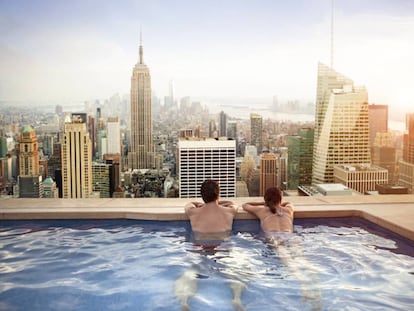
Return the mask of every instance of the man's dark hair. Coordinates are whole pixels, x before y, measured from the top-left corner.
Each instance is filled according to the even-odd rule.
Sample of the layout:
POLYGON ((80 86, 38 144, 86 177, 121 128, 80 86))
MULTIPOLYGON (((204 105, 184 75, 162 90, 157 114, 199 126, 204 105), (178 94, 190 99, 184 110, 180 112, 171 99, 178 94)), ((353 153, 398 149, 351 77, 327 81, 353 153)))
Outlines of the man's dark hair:
POLYGON ((207 203, 217 200, 219 198, 220 190, 219 183, 213 180, 207 180, 202 183, 201 188, 201 195, 203 199, 204 202, 207 203))

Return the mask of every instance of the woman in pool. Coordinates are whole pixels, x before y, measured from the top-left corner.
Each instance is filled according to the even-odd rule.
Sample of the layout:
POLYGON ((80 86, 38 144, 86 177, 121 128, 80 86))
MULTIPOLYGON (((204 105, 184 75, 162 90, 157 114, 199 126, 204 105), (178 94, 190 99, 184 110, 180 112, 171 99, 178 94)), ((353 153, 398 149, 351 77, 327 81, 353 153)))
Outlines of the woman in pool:
POLYGON ((321 297, 321 292, 317 285, 319 282, 317 275, 312 271, 313 267, 308 263, 303 255, 300 237, 293 235, 293 221, 294 213, 293 204, 286 202, 282 202, 282 193, 278 188, 273 187, 266 190, 264 197, 264 202, 249 202, 242 205, 243 209, 259 218, 261 223, 261 228, 266 234, 267 240, 275 249, 283 263, 289 268, 302 284, 303 298, 311 303, 312 310, 320 310, 322 306, 321 297), (311 285, 315 285, 314 289, 311 285))
POLYGON ((293 205, 287 202, 282 203, 282 193, 277 187, 273 187, 268 189, 267 189, 264 195, 264 202, 249 202, 242 205, 243 209, 259 218, 261 223, 262 230, 265 232, 293 232, 293 213, 294 215, 293 205))

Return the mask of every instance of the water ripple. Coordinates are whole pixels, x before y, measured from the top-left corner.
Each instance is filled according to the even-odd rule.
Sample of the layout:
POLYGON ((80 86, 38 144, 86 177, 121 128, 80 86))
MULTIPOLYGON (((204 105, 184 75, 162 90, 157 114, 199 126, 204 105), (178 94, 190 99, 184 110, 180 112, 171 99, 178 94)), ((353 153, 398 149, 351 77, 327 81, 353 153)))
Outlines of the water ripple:
POLYGON ((48 222, 25 223, 7 226, 7 221, 0 227, 0 310, 180 310, 180 304, 173 291, 175 281, 186 271, 194 268, 197 272, 197 294, 190 301, 191 309, 233 310, 230 286, 236 281, 245 286, 242 293, 242 301, 247 310, 290 310, 361 310, 376 309, 409 310, 414 303, 414 258, 394 251, 400 249, 400 244, 393 240, 373 234, 363 228, 357 226, 295 225, 296 237, 279 246, 271 245, 254 227, 250 233, 246 224, 226 241, 215 248, 207 249, 192 244, 189 228, 181 223, 125 222, 91 221, 58 225, 48 222))

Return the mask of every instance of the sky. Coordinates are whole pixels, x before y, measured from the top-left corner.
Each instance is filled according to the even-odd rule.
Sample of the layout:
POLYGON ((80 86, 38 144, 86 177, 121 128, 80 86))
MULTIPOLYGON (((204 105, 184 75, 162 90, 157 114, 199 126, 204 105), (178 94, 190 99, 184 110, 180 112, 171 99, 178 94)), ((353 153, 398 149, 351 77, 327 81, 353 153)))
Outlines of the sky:
MULTIPOLYGON (((275 94, 281 99, 315 100, 317 67, 318 61, 330 65, 331 39, 331 0, 195 0, 107 1, 85 0, 58 1, 50 0, 0 0, 0 101, 21 101, 51 103, 67 103, 106 98, 118 93, 129 94, 132 69, 137 62, 140 32, 144 49, 144 61, 151 70, 152 88, 156 95, 162 97, 168 94, 170 80, 174 80, 175 96, 272 98, 275 94)), ((414 94, 414 0, 334 0, 334 57, 333 68, 353 80, 358 85, 363 85, 367 88, 370 103, 389 105, 393 109, 404 112, 413 112, 414 94)))

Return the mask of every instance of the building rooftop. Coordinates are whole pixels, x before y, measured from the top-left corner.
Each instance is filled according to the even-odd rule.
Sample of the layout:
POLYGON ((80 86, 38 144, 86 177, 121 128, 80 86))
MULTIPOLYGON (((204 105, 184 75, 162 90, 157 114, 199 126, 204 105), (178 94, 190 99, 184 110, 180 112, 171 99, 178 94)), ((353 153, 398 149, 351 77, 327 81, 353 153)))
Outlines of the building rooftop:
POLYGON ((342 184, 338 183, 329 183, 327 184, 317 184, 316 187, 317 191, 324 195, 324 196, 337 195, 350 195, 354 194, 354 191, 346 186, 342 184))
POLYGON ((25 133, 33 132, 35 130, 29 125, 24 127, 22 132, 25 133))
MULTIPOLYGON (((167 221, 188 220, 184 210, 184 205, 192 200, 175 198, 168 199, 151 198, 131 199, 19 199, 0 198, 0 220, 74 219, 134 219, 167 221)), ((286 197, 295 207, 295 218, 360 217, 379 225, 404 237, 414 241, 414 195, 378 195, 374 196, 308 196, 286 197)), ((263 200, 257 196, 245 198, 231 198, 240 207, 235 219, 256 219, 241 209, 241 205, 247 201, 263 200)))
POLYGON ((385 170, 385 169, 375 165, 367 164, 347 164, 345 165, 337 165, 335 166, 347 171, 380 171, 385 170))

